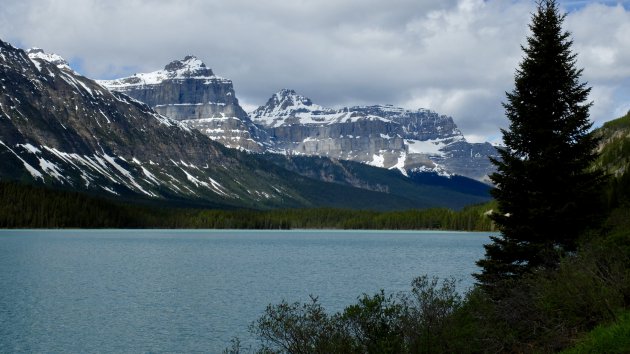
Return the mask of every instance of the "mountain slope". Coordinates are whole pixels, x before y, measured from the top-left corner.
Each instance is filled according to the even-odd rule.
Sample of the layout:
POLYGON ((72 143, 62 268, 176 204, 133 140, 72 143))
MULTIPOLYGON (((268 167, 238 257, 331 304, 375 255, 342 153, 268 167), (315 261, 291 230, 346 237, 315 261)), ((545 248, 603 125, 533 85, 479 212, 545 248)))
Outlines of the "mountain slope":
POLYGON ((0 153, 4 158, 0 176, 25 180, 31 179, 77 189, 104 191, 115 195, 137 194, 153 198, 184 198, 213 200, 228 204, 264 205, 281 203, 287 199, 297 205, 306 203, 296 190, 286 190, 286 184, 266 166, 259 166, 217 143, 213 143, 203 135, 157 113, 144 104, 118 93, 113 93, 92 81, 77 74, 67 67, 50 62, 35 55, 31 58, 24 52, 5 43, 0 43, 0 75, 2 82, 2 94, 0 98, 0 153))
POLYGON ((332 159, 324 157, 298 156, 287 156, 275 154, 265 154, 264 158, 286 169, 312 179, 379 192, 383 192, 403 198, 408 198, 413 195, 415 200, 424 200, 427 204, 436 199, 442 199, 445 207, 460 208, 462 204, 452 201, 467 200, 469 204, 486 202, 490 200, 489 191, 491 187, 481 182, 461 176, 454 176, 447 178, 434 173, 424 172, 410 172, 409 177, 403 176, 398 170, 392 171, 383 169, 356 162, 332 159))
POLYGON ((257 208, 334 206, 339 207, 381 209, 399 209, 446 206, 460 207, 480 200, 476 195, 450 194, 437 198, 417 190, 404 194, 395 194, 343 184, 329 183, 306 177, 255 155, 226 148, 197 131, 159 114, 146 105, 123 94, 108 90, 99 84, 72 71, 63 60, 36 50, 27 53, 0 40, 0 179, 21 181, 132 199, 206 205, 257 208))

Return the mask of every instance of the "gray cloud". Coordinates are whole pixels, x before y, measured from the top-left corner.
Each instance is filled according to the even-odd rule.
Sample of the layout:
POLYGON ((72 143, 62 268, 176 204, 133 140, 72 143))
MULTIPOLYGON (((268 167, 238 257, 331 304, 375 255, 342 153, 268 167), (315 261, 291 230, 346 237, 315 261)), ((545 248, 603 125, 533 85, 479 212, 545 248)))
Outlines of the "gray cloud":
MULTIPOLYGON (((0 37, 22 47, 37 46, 64 56, 86 76, 94 78, 112 78, 161 68, 170 61, 191 53, 197 55, 219 75, 232 79, 239 98, 248 107, 263 104, 272 93, 281 88, 293 88, 324 106, 388 103, 413 108, 426 107, 452 116, 466 135, 473 140, 497 139, 499 127, 507 126, 501 105, 505 92, 512 89, 514 71, 521 57, 520 44, 524 43, 530 16, 534 8, 534 1, 482 0, 304 0, 298 1, 210 0, 4 0, 0 15, 0 37)), ((584 68, 584 78, 593 88, 592 98, 595 102, 592 115, 597 124, 615 117, 629 108, 630 46, 630 11, 619 2, 561 1, 562 6, 570 11, 565 25, 573 34, 579 65, 584 68)))

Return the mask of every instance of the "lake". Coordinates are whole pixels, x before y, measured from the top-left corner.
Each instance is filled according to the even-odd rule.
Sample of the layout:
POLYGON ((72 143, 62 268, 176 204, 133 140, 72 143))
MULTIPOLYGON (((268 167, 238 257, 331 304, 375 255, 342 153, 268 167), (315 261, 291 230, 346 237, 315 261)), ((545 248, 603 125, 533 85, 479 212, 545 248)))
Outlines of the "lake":
POLYGON ((484 255, 483 244, 488 242, 490 233, 407 231, 255 231, 191 230, 0 230, 0 352, 220 352, 229 345, 230 339, 237 335, 245 345, 257 344, 248 331, 248 326, 262 314, 268 303, 307 301, 312 293, 330 311, 337 311, 355 302, 362 293, 373 294, 384 288, 389 293, 409 290, 412 278, 424 274, 461 279, 459 288, 462 292, 473 283, 471 273, 477 271, 475 261, 484 255))

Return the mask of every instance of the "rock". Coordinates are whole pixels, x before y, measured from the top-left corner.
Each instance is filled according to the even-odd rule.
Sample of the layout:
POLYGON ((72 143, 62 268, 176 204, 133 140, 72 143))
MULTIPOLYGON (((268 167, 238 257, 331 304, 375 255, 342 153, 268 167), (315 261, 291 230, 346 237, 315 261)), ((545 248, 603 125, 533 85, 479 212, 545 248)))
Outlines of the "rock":
POLYGON ((257 141, 265 139, 259 135, 264 134, 252 124, 247 114, 240 106, 234 91, 232 81, 217 76, 200 60, 193 56, 187 56, 182 60, 176 60, 166 65, 164 69, 149 73, 139 73, 127 78, 98 82, 112 91, 121 92, 150 106, 157 112, 172 119, 178 120, 192 128, 198 129, 211 138, 228 147, 243 149, 256 152, 262 152, 262 146, 257 141))

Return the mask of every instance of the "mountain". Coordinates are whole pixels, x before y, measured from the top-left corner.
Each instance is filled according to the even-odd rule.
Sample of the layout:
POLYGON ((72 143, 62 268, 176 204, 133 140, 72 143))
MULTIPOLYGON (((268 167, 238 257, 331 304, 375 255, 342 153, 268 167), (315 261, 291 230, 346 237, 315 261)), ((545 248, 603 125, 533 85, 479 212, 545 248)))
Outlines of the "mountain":
MULTIPOLYGON (((489 196, 455 190, 447 186, 428 189, 412 183, 382 182, 382 187, 370 188, 386 178, 381 175, 392 171, 365 166, 370 171, 355 178, 364 181, 353 184, 312 178, 255 154, 227 148, 180 121, 163 116, 144 103, 103 86, 74 72, 63 59, 37 49, 26 52, 0 40, 0 180, 14 180, 137 201, 142 200, 156 204, 171 203, 224 207, 269 208, 316 207, 323 206, 381 210, 435 207, 459 208, 469 204, 487 200, 489 196)), ((185 80, 210 74, 198 64, 199 72, 188 70, 167 67, 164 72, 172 80, 185 80)))
POLYGON ((452 118, 426 109, 421 109, 413 111, 388 105, 359 106, 336 109, 325 108, 314 103, 308 98, 298 94, 294 90, 283 89, 271 97, 266 104, 249 113, 251 120, 265 129, 270 137, 273 150, 293 154, 316 155, 361 162, 375 166, 391 169, 396 168, 406 175, 408 171, 433 171, 441 173, 462 175, 482 181, 495 169, 487 157, 497 157, 496 149, 489 143, 478 144, 468 143, 452 118))
POLYGON ((149 105, 159 113, 198 130, 226 146, 258 153, 266 152, 328 157, 360 162, 383 168, 400 170, 405 175, 414 170, 435 172, 446 175, 460 175, 487 182, 487 176, 495 170, 488 157, 497 157, 496 149, 489 143, 478 144, 468 143, 452 118, 426 109, 412 111, 387 105, 360 106, 335 109, 322 107, 292 90, 284 89, 273 95, 267 102, 248 115, 239 104, 231 81, 217 76, 200 60, 192 55, 172 62, 161 70, 149 73, 138 73, 126 78, 98 82, 110 90, 126 94, 149 105))
POLYGON ((27 53, 4 42, 0 44, 0 75, 3 93, 0 97, 0 154, 2 158, 0 178, 39 182, 68 188, 122 196, 141 196, 151 199, 174 199, 210 201, 222 205, 303 205, 309 203, 299 193, 271 168, 212 141, 197 131, 159 114, 146 105, 125 95, 110 91, 93 81, 75 73, 67 65, 37 50, 27 53))
POLYGON ((247 114, 239 104, 234 91, 232 81, 218 76, 200 60, 193 56, 187 56, 183 59, 173 61, 160 70, 149 73, 139 73, 129 77, 115 80, 102 80, 97 82, 113 91, 123 93, 152 107, 157 113, 179 121, 188 127, 198 129, 212 139, 218 141, 227 147, 242 148, 250 151, 261 152, 262 148, 259 141, 264 141, 263 132, 258 129, 250 120, 247 114))

